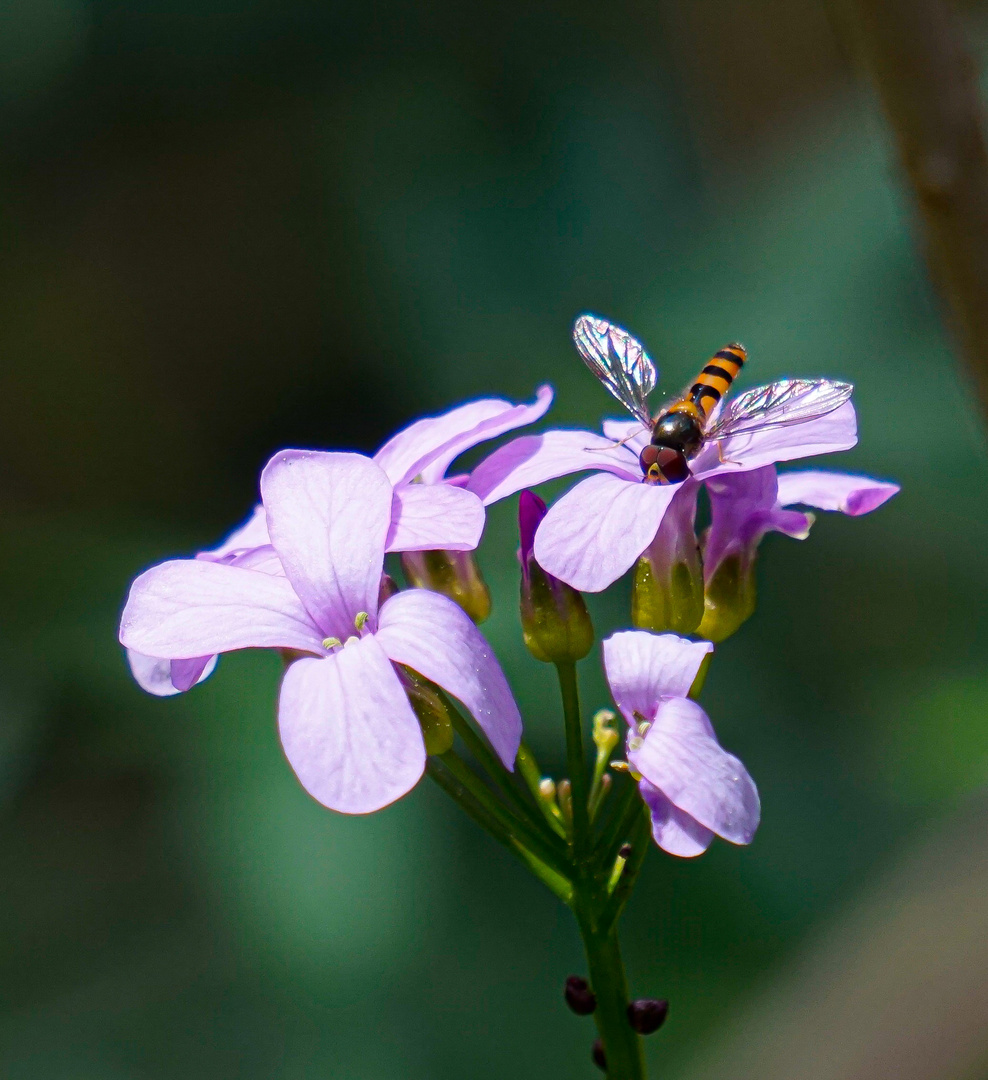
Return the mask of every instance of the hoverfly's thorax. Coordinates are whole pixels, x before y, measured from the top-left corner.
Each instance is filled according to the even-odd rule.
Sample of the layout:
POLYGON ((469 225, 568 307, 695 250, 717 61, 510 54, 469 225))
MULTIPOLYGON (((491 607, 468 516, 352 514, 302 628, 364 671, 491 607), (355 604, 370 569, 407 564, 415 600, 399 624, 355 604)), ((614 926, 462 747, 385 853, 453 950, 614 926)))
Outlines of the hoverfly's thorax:
POLYGON ((703 435, 703 424, 695 405, 687 400, 676 403, 656 420, 652 431, 651 444, 657 447, 666 447, 677 451, 687 458, 694 456, 702 443, 703 435))

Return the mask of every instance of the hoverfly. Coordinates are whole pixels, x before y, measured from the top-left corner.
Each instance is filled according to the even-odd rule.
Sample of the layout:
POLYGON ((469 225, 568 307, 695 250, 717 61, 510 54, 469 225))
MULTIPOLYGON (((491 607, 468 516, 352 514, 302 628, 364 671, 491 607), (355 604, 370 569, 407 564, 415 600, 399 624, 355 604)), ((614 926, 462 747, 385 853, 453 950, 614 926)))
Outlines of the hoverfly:
POLYGON ((800 424, 829 414, 851 398, 853 384, 823 379, 785 379, 746 391, 717 413, 717 405, 724 399, 747 357, 746 350, 735 342, 716 352, 687 390, 664 406, 653 417, 646 400, 658 381, 656 368, 641 344, 623 329, 595 315, 582 315, 575 322, 573 336, 579 353, 597 378, 652 435, 639 458, 646 483, 677 484, 691 475, 688 463, 708 443, 720 440, 773 427, 800 424))

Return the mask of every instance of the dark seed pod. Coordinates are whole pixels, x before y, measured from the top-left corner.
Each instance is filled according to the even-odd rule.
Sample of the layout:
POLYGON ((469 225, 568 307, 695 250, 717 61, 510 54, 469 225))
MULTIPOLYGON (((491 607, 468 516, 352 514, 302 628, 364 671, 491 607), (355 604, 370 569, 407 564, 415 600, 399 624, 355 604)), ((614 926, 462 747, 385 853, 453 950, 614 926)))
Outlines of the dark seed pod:
POLYGON ((601 1040, 597 1039, 593 1043, 591 1055, 593 1061, 602 1071, 606 1073, 607 1067, 605 1052, 601 1040))
POLYGON ((567 1006, 576 1014, 582 1016, 593 1014, 596 1007, 596 999, 586 980, 576 975, 570 975, 566 981, 564 995, 567 1006))
POLYGON ((632 853, 632 844, 626 843, 621 846, 618 853, 620 857, 626 860, 629 858, 632 853))
POLYGON ((631 1027, 638 1033, 642 1035, 648 1035, 658 1030, 666 1020, 669 1009, 669 1001, 654 999, 639 999, 630 1003, 628 1007, 628 1017, 631 1027))

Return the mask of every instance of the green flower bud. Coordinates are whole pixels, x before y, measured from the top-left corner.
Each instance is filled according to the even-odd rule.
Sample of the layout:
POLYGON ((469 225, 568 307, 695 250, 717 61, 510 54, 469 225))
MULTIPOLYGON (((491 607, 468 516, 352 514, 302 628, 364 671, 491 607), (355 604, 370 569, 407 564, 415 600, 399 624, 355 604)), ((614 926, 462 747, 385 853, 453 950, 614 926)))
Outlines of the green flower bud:
POLYGON ((704 614, 697 630, 699 636, 716 644, 732 636, 754 612, 756 605, 756 588, 753 558, 746 557, 744 553, 737 553, 722 560, 707 583, 704 614))
POLYGON ((399 672, 406 694, 419 721, 426 749, 427 755, 441 755, 452 748, 454 740, 454 731, 451 716, 441 696, 431 684, 409 668, 401 666, 399 672))
POLYGON ((447 596, 459 605, 476 624, 484 621, 490 614, 491 600, 489 591, 478 566, 473 552, 433 550, 402 553, 400 557, 402 569, 409 584, 413 587, 429 589, 447 596))
POLYGON ((594 639, 593 625, 583 599, 578 591, 544 571, 535 560, 533 552, 535 532, 546 512, 545 503, 530 491, 522 491, 519 503, 519 525, 521 540, 519 556, 522 565, 520 608, 524 642, 532 655, 540 661, 556 663, 575 662, 584 658, 591 650, 594 639))
POLYGON ((632 594, 632 622, 634 626, 656 632, 671 631, 683 635, 695 632, 704 614, 704 595, 702 566, 694 526, 699 485, 689 479, 683 484, 670 503, 654 539, 635 565, 632 594))

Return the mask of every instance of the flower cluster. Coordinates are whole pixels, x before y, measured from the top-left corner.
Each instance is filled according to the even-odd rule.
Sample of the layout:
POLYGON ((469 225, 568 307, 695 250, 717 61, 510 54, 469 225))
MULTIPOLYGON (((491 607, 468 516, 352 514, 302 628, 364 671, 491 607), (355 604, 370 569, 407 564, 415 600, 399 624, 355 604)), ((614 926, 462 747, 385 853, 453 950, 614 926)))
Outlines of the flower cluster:
MULTIPOLYGON (((222 652, 250 648, 278 649, 286 660, 277 716, 284 752, 306 790, 329 808, 348 813, 373 812, 408 792, 423 774, 428 754, 448 752, 452 739, 431 743, 415 704, 431 683, 458 700, 472 717, 505 770, 515 771, 523 724, 502 668, 476 624, 486 615, 490 600, 472 555, 482 538, 486 506, 520 491, 521 620, 526 643, 540 661, 571 665, 591 651, 594 631, 580 592, 601 592, 634 567, 633 626, 603 641, 603 664, 614 701, 626 721, 625 762, 649 811, 653 838, 666 852, 696 856, 718 835, 734 844, 749 844, 760 820, 757 789, 741 762, 720 747, 709 718, 690 694, 716 643, 733 633, 754 609, 754 564, 759 542, 771 530, 804 539, 814 517, 796 506, 863 515, 897 492, 896 485, 859 476, 813 470, 777 474, 777 463, 851 448, 856 443, 856 417, 850 402, 818 420, 736 436, 702 449, 684 483, 644 484, 638 458, 648 436, 625 422, 607 421, 602 433, 557 430, 514 438, 467 473, 447 475, 459 455, 473 447, 541 419, 553 396, 544 386, 530 405, 485 398, 410 425, 370 457, 354 453, 283 450, 270 459, 260 478, 260 502, 249 519, 217 548, 155 566, 135 580, 121 618, 120 636, 137 682, 158 697, 186 691, 209 676, 222 652), (528 488, 575 472, 591 472, 548 509, 528 488), (401 589, 384 570, 387 553, 399 554, 407 586, 401 589), (695 524, 701 488, 710 500, 710 525, 698 538, 695 524)), ((539 808, 557 831, 572 830, 572 812, 545 798, 539 808)), ((589 812, 606 786, 598 769, 589 812)))

